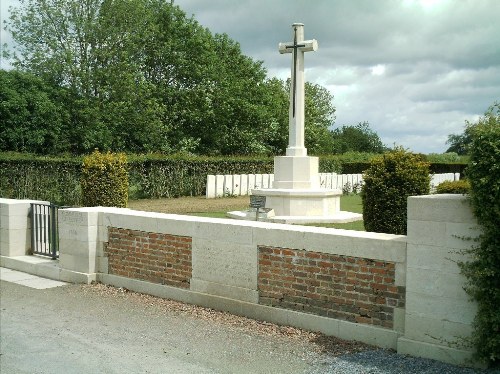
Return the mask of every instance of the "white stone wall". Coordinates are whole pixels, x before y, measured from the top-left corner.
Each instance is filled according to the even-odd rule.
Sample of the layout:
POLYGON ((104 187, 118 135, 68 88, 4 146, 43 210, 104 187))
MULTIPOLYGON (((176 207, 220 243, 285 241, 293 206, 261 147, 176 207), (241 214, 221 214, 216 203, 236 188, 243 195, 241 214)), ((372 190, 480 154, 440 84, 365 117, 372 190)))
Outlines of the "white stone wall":
MULTIPOLYGON (((431 195, 408 198, 408 235, 404 236, 259 222, 241 221, 142 212, 116 208, 92 208, 66 209, 59 212, 60 252, 59 269, 45 274, 63 280, 81 282, 99 281, 121 287, 240 314, 253 318, 310 329, 348 339, 354 339, 397 350, 402 353, 431 358, 456 364, 464 364, 471 356, 471 352, 454 344, 463 342, 456 337, 468 337, 477 308, 463 291, 464 279, 456 263, 467 258, 459 251, 469 248, 474 243, 463 238, 475 238, 479 232, 466 197, 459 195, 431 195), (387 329, 266 306, 258 304, 258 258, 257 249, 259 245, 319 252, 394 262, 396 266, 395 284, 406 287, 406 307, 395 310, 394 329, 387 329), (103 246, 108 241, 107 229, 111 226, 120 228, 192 237, 192 281, 188 290, 121 277, 108 273, 108 265, 103 246)), ((24 256, 29 248, 29 202, 0 199, 0 243, 2 266, 16 266, 16 261, 11 260, 24 256)))
POLYGON ((466 197, 459 195, 432 195, 433 196, 410 197, 408 203, 407 287, 406 302, 405 333, 398 343, 398 352, 421 356, 459 364, 471 356, 471 352, 458 346, 464 342, 461 338, 467 337, 472 331, 471 325, 476 313, 476 305, 470 301, 463 288, 466 279, 461 275, 457 262, 467 259, 461 251, 470 248, 473 244, 473 238, 478 237, 479 231, 466 197))

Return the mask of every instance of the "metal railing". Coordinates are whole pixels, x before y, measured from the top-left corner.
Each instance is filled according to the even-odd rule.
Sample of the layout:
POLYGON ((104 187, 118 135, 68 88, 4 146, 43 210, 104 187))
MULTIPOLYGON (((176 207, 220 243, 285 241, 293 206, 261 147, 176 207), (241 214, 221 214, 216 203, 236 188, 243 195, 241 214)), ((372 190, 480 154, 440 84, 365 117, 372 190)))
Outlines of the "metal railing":
POLYGON ((50 257, 54 259, 58 258, 59 254, 58 217, 58 212, 59 206, 52 204, 43 204, 31 203, 30 215, 31 227, 31 249, 33 254, 41 255, 50 257))

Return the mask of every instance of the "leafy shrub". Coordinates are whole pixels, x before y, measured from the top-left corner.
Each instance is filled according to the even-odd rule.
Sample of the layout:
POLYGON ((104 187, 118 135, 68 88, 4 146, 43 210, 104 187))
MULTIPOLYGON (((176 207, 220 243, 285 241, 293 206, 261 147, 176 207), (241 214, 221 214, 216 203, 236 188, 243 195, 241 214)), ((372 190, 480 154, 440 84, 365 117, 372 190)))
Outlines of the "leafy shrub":
POLYGON ((395 150, 373 159, 370 166, 365 172, 363 177, 364 183, 362 190, 362 197, 363 213, 365 229, 369 231, 398 234, 407 234, 407 198, 410 196, 428 194, 430 187, 429 164, 416 155, 407 152, 401 148, 396 148, 395 150))
POLYGON ((439 184, 436 188, 436 193, 439 194, 468 194, 470 191, 470 184, 468 180, 462 179, 463 180, 451 181, 445 181, 439 184))
POLYGON ((101 153, 96 150, 90 155, 84 158, 83 164, 81 184, 82 188, 82 202, 84 206, 103 206, 126 207, 128 202, 128 174, 126 164, 127 162, 125 154, 101 153))
POLYGON ((0 197, 16 199, 28 199, 49 201, 59 205, 70 205, 74 206, 79 204, 81 200, 80 182, 81 164, 81 158, 67 158, 35 157, 29 154, 9 153, 0 153, 0 197))
POLYGON ((479 240, 479 245, 472 248, 469 252, 471 260, 460 264, 462 272, 468 279, 466 289, 469 295, 477 302, 478 310, 474 323, 474 330, 471 341, 476 349, 476 358, 492 366, 500 366, 500 217, 500 103, 496 103, 489 110, 476 124, 468 124, 467 130, 473 139, 469 147, 470 155, 470 163, 466 171, 471 185, 471 200, 474 213, 482 230, 479 240))

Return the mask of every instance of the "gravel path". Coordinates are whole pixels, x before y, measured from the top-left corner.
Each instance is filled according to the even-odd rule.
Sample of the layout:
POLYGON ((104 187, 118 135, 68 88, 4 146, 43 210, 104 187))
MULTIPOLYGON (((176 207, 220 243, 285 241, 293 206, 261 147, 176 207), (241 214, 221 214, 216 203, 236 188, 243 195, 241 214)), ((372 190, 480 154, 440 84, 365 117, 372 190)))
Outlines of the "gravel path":
POLYGON ((2 281, 0 285, 1 298, 0 345, 0 365, 2 373, 253 373, 437 373, 473 374, 484 371, 456 367, 433 361, 403 356, 356 342, 349 342, 294 328, 274 325, 208 309, 101 285, 72 285, 43 290, 38 290, 2 281))

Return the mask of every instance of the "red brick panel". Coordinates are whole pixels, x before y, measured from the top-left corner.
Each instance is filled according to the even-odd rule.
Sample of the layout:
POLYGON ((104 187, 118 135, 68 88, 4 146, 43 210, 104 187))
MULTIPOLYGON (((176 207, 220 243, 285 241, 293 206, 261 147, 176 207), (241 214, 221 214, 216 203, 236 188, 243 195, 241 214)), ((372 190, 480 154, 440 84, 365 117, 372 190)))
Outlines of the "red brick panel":
POLYGON ((268 305, 360 323, 392 328, 394 307, 404 307, 405 295, 405 287, 395 287, 395 263, 361 258, 291 249, 259 246, 259 264, 258 283, 260 304, 268 305))
POLYGON ((108 273, 120 276, 183 288, 189 288, 190 280, 192 276, 192 238, 172 235, 109 227, 108 232, 109 241, 105 246, 105 251, 108 257, 108 273))

